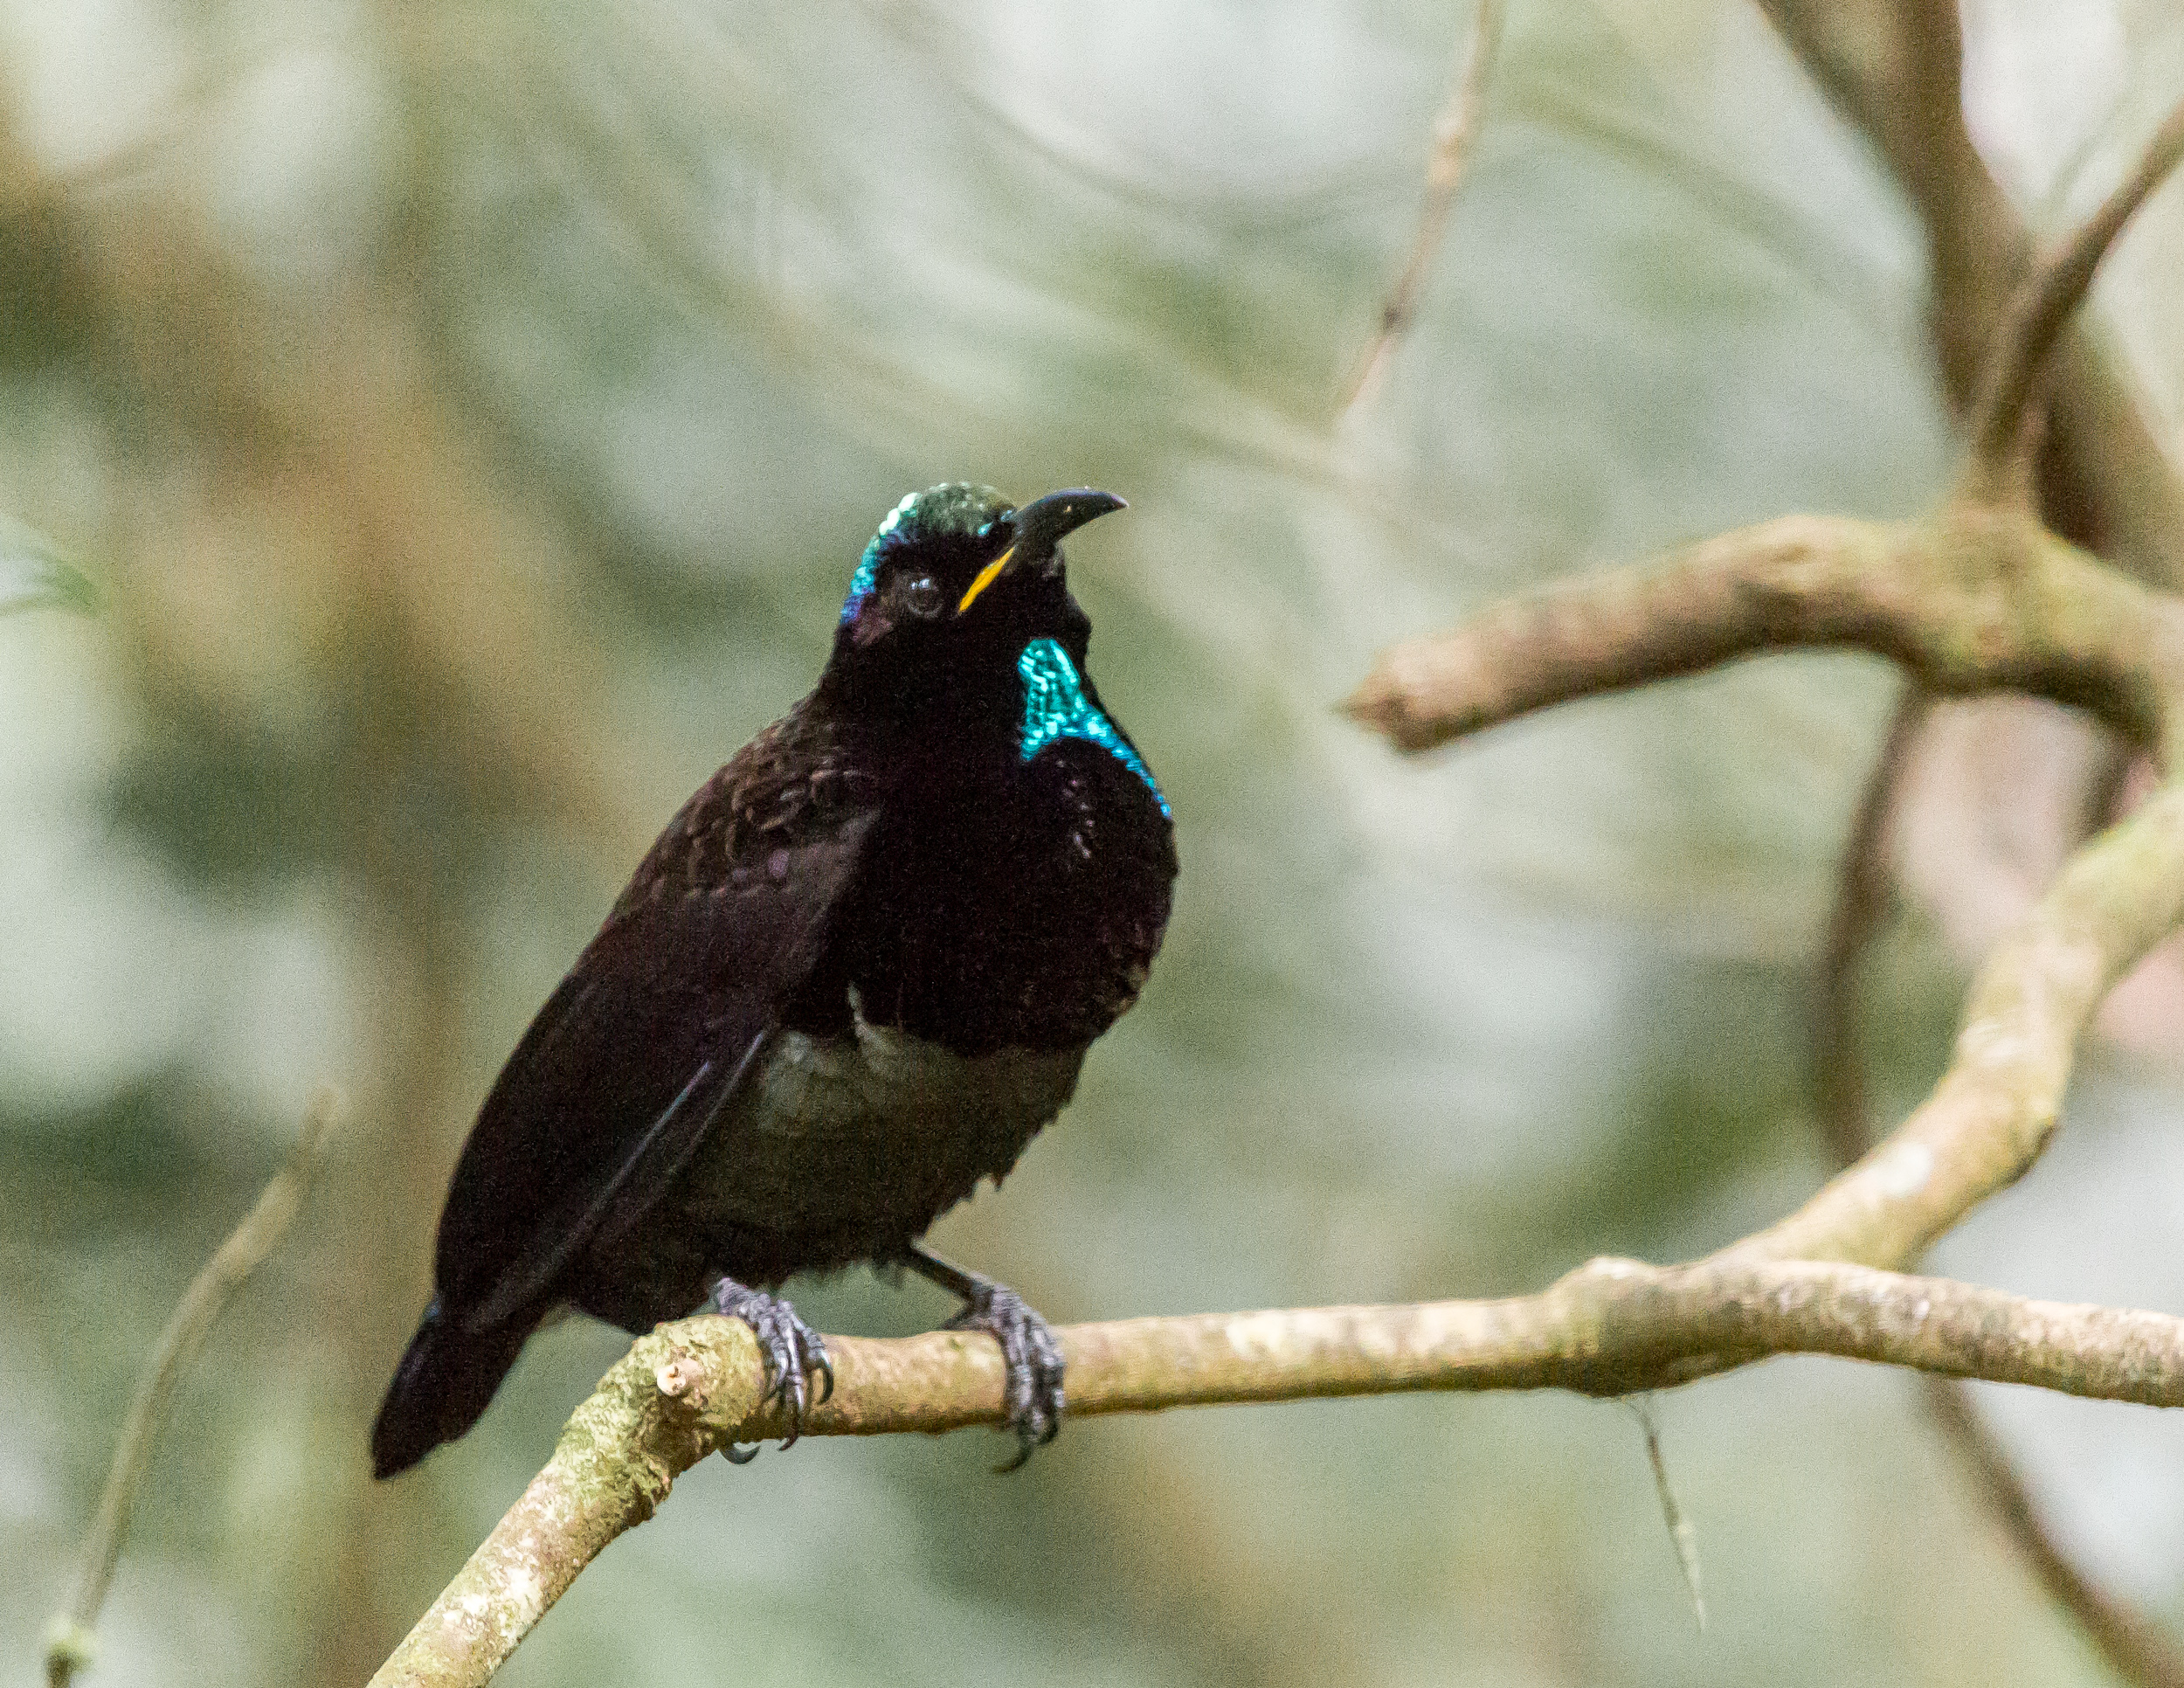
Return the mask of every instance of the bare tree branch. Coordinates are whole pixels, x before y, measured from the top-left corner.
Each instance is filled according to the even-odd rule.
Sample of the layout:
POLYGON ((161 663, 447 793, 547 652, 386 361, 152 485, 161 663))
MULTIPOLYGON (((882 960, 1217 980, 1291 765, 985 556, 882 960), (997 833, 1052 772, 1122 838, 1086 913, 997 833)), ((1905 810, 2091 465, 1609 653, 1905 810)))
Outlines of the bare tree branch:
POLYGON ((1931 697, 1917 685, 1906 685, 1894 710, 1874 770, 1856 811, 1843 848, 1842 870, 1822 953, 1812 1034, 1813 1082, 1821 1130, 1838 1167, 1854 1164, 1870 1148, 1870 1132, 1856 1029, 1856 965, 1885 915, 1890 883, 1885 850, 1909 754, 1931 708, 1931 697))
MULTIPOLYGON (((1670 1269, 1618 1259, 1593 1260, 1540 1294, 1503 1300, 1311 1309, 1123 1321, 1058 1331, 1068 1364, 1072 1417, 1405 1391, 1563 1387, 1607 1397, 1653 1387, 1665 1378, 1787 1353, 1828 1354, 2156 1405, 2184 1405, 2184 1321, 2168 1315, 2033 1301, 1974 1286, 1837 1263, 1715 1257, 1670 1269)), ((708 1315, 660 1327, 638 1341, 568 1423, 552 1459, 383 1668, 371 1688, 483 1684, 588 1562, 617 1534, 651 1516, 681 1473, 717 1448, 783 1434, 777 1409, 757 1412, 761 1363, 747 1325, 708 1315)), ((933 1432, 1002 1421, 1004 1374, 997 1346, 985 1338, 937 1332, 891 1341, 829 1337, 839 1380, 834 1397, 807 1417, 805 1435, 933 1432)))
MULTIPOLYGON (((1423 748, 1537 708, 1790 644, 1856 645, 1893 656, 1932 691, 1956 694, 2008 686, 2084 705, 2153 744, 2165 765, 2184 694, 2184 604, 2143 588, 2018 517, 1955 505, 1923 522, 1875 524, 1820 517, 1791 517, 1705 542, 1657 565, 1573 581, 1489 610, 1463 628, 1387 652, 1348 707, 1407 749, 1423 748)), ((2036 1159, 2054 1125, 2077 1035, 2107 988, 2184 917, 2184 786, 2172 785, 2075 856, 2022 926, 1992 953, 1974 979, 1949 1074, 1891 1139, 1835 1180, 1800 1212, 1738 1245, 1742 1255, 1904 1263, 2036 1159)))
MULTIPOLYGON (((2002 301, 2011 274, 2029 265, 2032 240, 1973 148, 1961 110, 1959 22, 1953 0, 1760 0, 1763 8, 1830 97, 1892 165, 1926 224, 1932 253, 1932 329, 1944 387, 1962 416, 1980 407, 1980 377, 2015 342, 2002 301)), ((1994 454, 1998 492, 2028 458, 2036 506, 2047 526, 2156 580, 2184 582, 2184 491, 2135 402, 2125 373, 2086 326, 2067 322, 2051 376, 2021 405, 2026 439, 1994 454)), ((2164 1688, 2184 1682, 2184 1664, 2155 1626, 2106 1597, 2063 1553, 1963 1386, 1935 1380, 1929 1388, 1937 1422, 1980 1482, 1982 1494, 2035 1574, 2125 1680, 2164 1688)), ((1877 838, 1903 797, 1904 766, 1885 751, 1854 826, 1823 973, 1816 1031, 1816 1097, 1822 1128, 1844 1165, 1870 1146, 1850 996, 1850 966, 1879 912, 1885 875, 1877 838)), ((2086 832, 2107 824, 2129 758, 2111 744, 2091 772, 2086 832)))
POLYGON ((215 1320, 232 1297, 271 1253, 290 1225, 308 1189, 324 1138, 339 1110, 338 1097, 323 1087, 312 1097, 297 1143, 244 1219, 222 1243, 185 1291, 158 1339, 123 1426, 90 1535, 86 1542, 72 1599, 46 1627, 45 1663, 49 1688, 66 1688, 74 1672, 90 1664, 95 1650, 94 1626, 127 1533, 130 1512, 176 1388, 215 1320))
MULTIPOLYGON (((1813 1037, 1814 1083, 1820 1127, 1838 1166, 1854 1165, 1871 1146, 1854 988, 1856 963, 1878 927, 1887 902, 1886 844, 1910 748, 1930 708, 1927 695, 1912 686, 1904 692, 1850 828, 1822 961, 1813 1037)), ((2120 1678, 2145 1688, 2184 1688, 2184 1659, 2158 1625, 2110 1595, 2077 1566, 2044 1522, 2028 1487, 1962 1380, 1929 1377, 1924 1394, 1931 1416, 2049 1595, 2073 1616, 2120 1678)))
MULTIPOLYGON (((2033 237, 1975 149, 1963 117, 1960 83, 1961 38, 1956 0, 1758 0, 1761 9, 1831 101, 1870 142, 1897 178, 1926 227, 1931 255, 1931 330, 1944 384, 1959 413, 1968 413, 2021 279, 2034 268, 2033 237)), ((2081 316, 2066 329, 2053 360, 2048 426, 2035 474, 2039 511, 2047 526, 2081 546, 2117 561, 2144 579, 2184 586, 2184 487, 2149 423, 2125 370, 2094 322, 2081 316)))
POLYGON ((2180 106, 2158 131, 2135 167, 2093 216, 2031 276, 2013 302, 1980 384, 1969 426, 1976 472, 1990 477, 2000 475, 2020 453, 2030 423, 2038 382, 2057 340, 2084 299, 2100 261, 2135 211, 2184 158, 2184 106, 2180 106))
MULTIPOLYGON (((660 1327, 638 1341, 569 1420, 551 1459, 373 1678, 370 1688, 402 1685, 485 1683, 590 1560, 619 1533, 650 1517, 682 1472, 727 1442, 758 1399, 761 1360, 749 1325, 723 1318, 702 1318, 660 1327)), ((835 1339, 829 1346, 838 1355, 848 1346, 835 1339)))
POLYGON ((2160 1626, 2109 1595, 2077 1567, 2042 1519, 2008 1452, 1984 1420, 1964 1382, 1936 1377, 1927 1379, 1926 1404, 1981 1491, 2025 1554, 2042 1586, 2081 1625, 2111 1668, 2125 1681, 2151 1688, 2176 1688, 2184 1684, 2184 1657, 2160 1626))
POLYGON ((1852 646, 1895 660, 1932 692, 1952 695, 2014 688, 2089 709, 2135 739, 2152 744, 2166 737, 2164 694, 2184 683, 2184 605, 2150 592, 2022 517, 1959 503, 1928 517, 1890 523, 1821 515, 1791 515, 1710 538, 1649 564, 1568 580, 1507 599, 1448 633, 1403 642, 1385 652, 1344 709, 1406 751, 1423 751, 1538 709, 1698 671, 1744 656, 1796 647, 1852 646))
POLYGON ((1436 120, 1423 201, 1409 255, 1383 307, 1378 332, 1364 355, 1339 403, 1338 412, 1349 412, 1375 387, 1396 347, 1413 319, 1457 192, 1469 169, 1473 149, 1483 120, 1486 90, 1503 26, 1503 0, 1479 0, 1447 102, 1436 120))

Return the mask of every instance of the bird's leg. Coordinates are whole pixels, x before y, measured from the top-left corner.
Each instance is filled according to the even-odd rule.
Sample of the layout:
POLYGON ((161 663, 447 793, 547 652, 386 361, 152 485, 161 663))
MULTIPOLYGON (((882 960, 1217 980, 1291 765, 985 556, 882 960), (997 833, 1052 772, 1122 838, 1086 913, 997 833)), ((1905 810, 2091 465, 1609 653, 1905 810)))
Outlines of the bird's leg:
MULTIPOLYGON (((806 1408, 816 1403, 811 1395, 809 1380, 815 1375, 824 1383, 816 1401, 823 1402, 833 1392, 834 1371, 823 1339, 801 1318, 785 1299, 746 1286, 723 1275, 713 1285, 709 1299, 719 1314, 744 1321, 755 1334, 765 1365, 765 1387, 759 1404, 778 1400, 789 1428, 782 1448, 791 1446, 802 1432, 806 1408)), ((744 1463, 756 1454, 756 1447, 740 1454, 732 1443, 722 1451, 733 1463, 744 1463)))
POLYGON ((1049 1325, 1015 1291, 980 1275, 963 1269, 913 1242, 900 1256, 902 1264, 964 1299, 964 1308, 944 1328, 986 1331, 999 1342, 1006 1367, 1006 1405, 1008 1423, 1019 1441, 1018 1454, 998 1470, 1013 1470, 1024 1464, 1034 1449, 1055 1439, 1064 1408, 1064 1360, 1049 1325))

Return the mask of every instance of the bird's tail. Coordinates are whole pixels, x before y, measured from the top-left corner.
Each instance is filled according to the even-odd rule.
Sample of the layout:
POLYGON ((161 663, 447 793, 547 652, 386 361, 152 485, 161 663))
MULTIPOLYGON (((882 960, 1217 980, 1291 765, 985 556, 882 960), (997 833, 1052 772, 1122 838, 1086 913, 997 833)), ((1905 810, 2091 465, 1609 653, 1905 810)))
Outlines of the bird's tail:
POLYGON ((386 1478, 409 1468, 441 1442, 455 1440, 470 1429, 483 1413, 530 1332, 530 1325, 520 1320, 483 1331, 463 1331, 433 1298, 396 1371, 373 1428, 371 1444, 375 1477, 386 1478))

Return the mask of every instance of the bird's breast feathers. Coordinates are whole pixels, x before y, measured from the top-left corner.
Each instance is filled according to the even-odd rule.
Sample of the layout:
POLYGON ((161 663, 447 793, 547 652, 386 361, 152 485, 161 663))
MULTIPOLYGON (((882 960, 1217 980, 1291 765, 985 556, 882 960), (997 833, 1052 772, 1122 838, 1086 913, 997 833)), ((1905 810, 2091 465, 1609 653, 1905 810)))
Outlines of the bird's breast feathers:
POLYGON ((1028 1142, 1070 1099, 1084 1050, 1007 1048, 967 1057, 899 1029, 867 1022, 853 994, 853 1024, 849 1032, 823 1035, 787 1029, 773 1036, 756 1070, 690 1173, 690 1193, 716 1220, 753 1229, 821 1234, 849 1225, 914 1235, 983 1179, 1004 1177, 1028 1142), (828 1169, 823 1180, 808 1176, 813 1165, 828 1169))

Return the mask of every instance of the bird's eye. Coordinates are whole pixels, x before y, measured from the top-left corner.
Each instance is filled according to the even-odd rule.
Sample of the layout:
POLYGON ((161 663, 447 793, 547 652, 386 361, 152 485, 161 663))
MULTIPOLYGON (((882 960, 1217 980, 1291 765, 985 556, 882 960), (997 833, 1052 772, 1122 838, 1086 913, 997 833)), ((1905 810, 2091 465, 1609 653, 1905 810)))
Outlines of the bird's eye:
POLYGON ((943 595, 940 587, 932 577, 921 575, 909 580, 902 589, 904 603, 913 614, 922 619, 930 619, 937 614, 943 605, 943 595))

